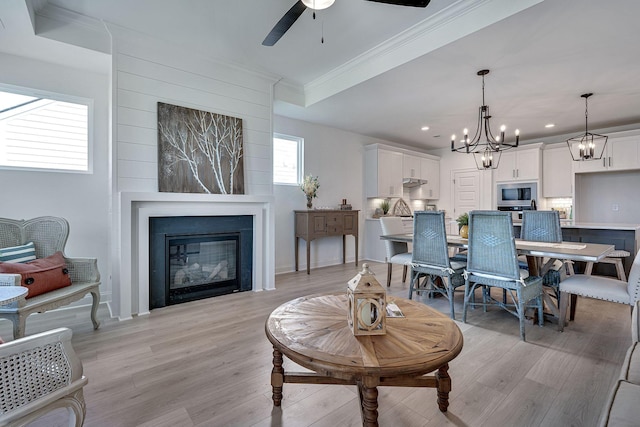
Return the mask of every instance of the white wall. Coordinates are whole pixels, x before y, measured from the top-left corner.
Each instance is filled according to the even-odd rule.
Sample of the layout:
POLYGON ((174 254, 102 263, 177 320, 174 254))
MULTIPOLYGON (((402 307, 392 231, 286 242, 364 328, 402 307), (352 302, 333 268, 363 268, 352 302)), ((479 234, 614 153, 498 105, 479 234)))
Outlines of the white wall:
MULTIPOLYGON (((359 260, 363 256, 364 218, 363 206, 364 200, 363 184, 364 170, 364 145, 389 142, 281 116, 274 116, 274 132, 304 138, 304 173, 318 176, 320 185, 317 198, 313 201, 314 207, 338 207, 344 197, 356 209, 361 211, 359 217, 360 250, 359 260)), ((297 186, 290 186, 274 185, 276 225, 276 273, 294 271, 294 210, 306 210, 306 201, 303 191, 297 186)), ((329 237, 315 240, 311 244, 311 268, 342 263, 342 237, 329 237)), ((300 270, 306 269, 306 242, 301 238, 299 252, 300 270)), ((354 263, 354 239, 347 236, 347 263, 354 263)))
POLYGON ((576 202, 575 213, 575 219, 579 222, 589 222, 623 224, 640 224, 640 171, 631 171, 579 174, 575 174, 575 198, 576 202), (613 205, 617 205, 619 210, 613 210, 613 205))
MULTIPOLYGON (((272 195, 272 93, 275 77, 251 72, 202 57, 183 46, 178 46, 118 27, 108 25, 113 38, 112 116, 113 148, 113 192, 114 220, 112 224, 113 252, 114 299, 112 309, 115 315, 125 318, 138 311, 128 306, 136 303, 127 296, 134 283, 130 281, 136 265, 123 257, 123 247, 133 247, 139 250, 131 256, 137 260, 143 250, 136 243, 129 243, 135 236, 121 234, 120 224, 133 218, 120 218, 119 194, 123 192, 158 193, 157 103, 162 102, 237 117, 243 119, 244 165, 245 195, 272 195)), ((264 229, 272 230, 273 226, 269 223, 264 229)))
MULTIPOLYGON (((445 210, 448 217, 455 219, 454 211, 453 190, 453 172, 461 170, 478 170, 472 154, 452 152, 449 148, 429 151, 429 153, 440 157, 440 199, 435 201, 438 210, 445 210)), ((493 189, 492 170, 479 171, 480 181, 478 184, 479 192, 480 209, 495 209, 492 201, 493 189)))
POLYGON ((108 171, 108 93, 109 83, 107 74, 98 74, 20 57, 0 53, 0 83, 93 99, 94 118, 92 131, 93 145, 93 174, 54 172, 0 170, 2 204, 0 216, 15 219, 26 219, 47 215, 64 217, 70 222, 70 234, 66 249, 66 255, 96 257, 102 277, 101 293, 103 301, 110 300, 111 286, 109 275, 108 240, 109 236, 108 171))
POLYGON ((175 46, 118 28, 111 28, 114 39, 113 54, 114 144, 116 153, 115 168, 118 191, 158 192, 157 175, 157 103, 162 102, 237 117, 243 119, 245 194, 271 194, 271 153, 272 77, 256 74, 203 58, 181 46, 175 46))

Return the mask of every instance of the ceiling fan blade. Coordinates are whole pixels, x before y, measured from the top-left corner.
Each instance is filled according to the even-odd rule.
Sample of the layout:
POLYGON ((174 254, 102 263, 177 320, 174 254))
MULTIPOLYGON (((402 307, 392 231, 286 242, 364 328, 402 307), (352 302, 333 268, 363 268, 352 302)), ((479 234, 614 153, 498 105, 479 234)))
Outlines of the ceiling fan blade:
POLYGON ((430 2, 430 0, 369 0, 367 1, 371 1, 396 5, 405 6, 422 7, 426 7, 430 2))
POLYGON ((271 31, 266 37, 262 43, 265 46, 273 46, 288 30, 299 17, 307 8, 302 2, 301 0, 298 0, 285 14, 276 24, 271 31))

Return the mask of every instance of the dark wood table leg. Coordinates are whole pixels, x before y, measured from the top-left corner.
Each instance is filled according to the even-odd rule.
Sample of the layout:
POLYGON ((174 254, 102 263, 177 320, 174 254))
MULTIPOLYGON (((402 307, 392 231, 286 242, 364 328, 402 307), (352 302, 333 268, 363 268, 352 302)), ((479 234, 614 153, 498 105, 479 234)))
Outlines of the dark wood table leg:
POLYGON ((306 269, 308 276, 310 273, 310 245, 311 241, 307 239, 306 244, 306 260, 307 266, 306 264, 306 269))
POLYGON ((284 381, 283 356, 281 352, 274 347, 273 356, 273 367, 271 375, 272 394, 272 398, 275 406, 281 406, 283 385, 284 381))
POLYGON ((354 235, 355 241, 355 266, 358 267, 358 236, 356 235, 354 235))
POLYGON ((342 235, 343 245, 343 264, 346 264, 346 235, 344 234, 342 235))
POLYGON ((358 387, 360 402, 363 427, 378 427, 378 404, 377 400, 378 396, 378 391, 376 385, 370 386, 366 385, 367 380, 365 377, 364 381, 358 381, 358 387))
POLYGON ((448 399, 451 388, 451 379, 448 373, 448 363, 439 368, 435 375, 437 383, 437 401, 439 408, 441 412, 446 412, 449 405, 448 399))
POLYGON ((299 256, 298 252, 299 242, 299 237, 296 236, 295 239, 295 244, 294 248, 295 252, 295 271, 298 271, 299 267, 299 256))

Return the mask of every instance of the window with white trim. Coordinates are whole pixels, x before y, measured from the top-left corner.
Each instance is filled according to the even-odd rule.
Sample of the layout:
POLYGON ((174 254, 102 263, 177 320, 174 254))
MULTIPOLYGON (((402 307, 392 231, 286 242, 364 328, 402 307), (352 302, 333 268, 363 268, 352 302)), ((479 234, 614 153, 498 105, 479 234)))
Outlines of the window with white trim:
POLYGON ((273 180, 274 184, 289 185, 298 185, 302 182, 303 172, 303 138, 279 134, 274 134, 273 143, 273 180))
POLYGON ((37 92, 27 89, 0 85, 0 167, 7 169, 28 169, 82 172, 91 172, 89 128, 90 118, 92 113, 91 100, 57 94, 37 92))

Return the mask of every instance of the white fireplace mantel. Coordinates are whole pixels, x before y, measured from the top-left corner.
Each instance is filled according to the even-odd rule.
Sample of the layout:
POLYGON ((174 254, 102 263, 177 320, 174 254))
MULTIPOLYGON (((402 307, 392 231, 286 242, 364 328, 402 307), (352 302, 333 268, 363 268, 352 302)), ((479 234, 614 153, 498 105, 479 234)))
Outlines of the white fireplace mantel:
POLYGON ((252 215, 254 220, 253 247, 253 291, 275 289, 274 223, 273 196, 232 195, 220 195, 173 193, 120 192, 120 251, 119 280, 114 282, 114 298, 118 300, 118 318, 123 319, 129 318, 134 314, 141 315, 149 313, 149 219, 153 217, 190 216, 252 215))

